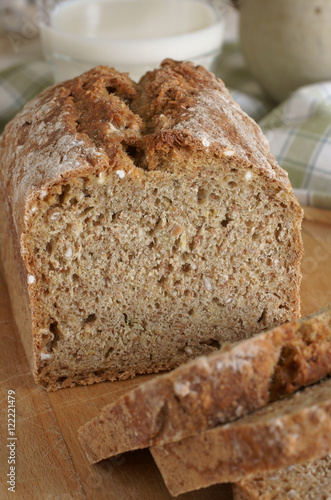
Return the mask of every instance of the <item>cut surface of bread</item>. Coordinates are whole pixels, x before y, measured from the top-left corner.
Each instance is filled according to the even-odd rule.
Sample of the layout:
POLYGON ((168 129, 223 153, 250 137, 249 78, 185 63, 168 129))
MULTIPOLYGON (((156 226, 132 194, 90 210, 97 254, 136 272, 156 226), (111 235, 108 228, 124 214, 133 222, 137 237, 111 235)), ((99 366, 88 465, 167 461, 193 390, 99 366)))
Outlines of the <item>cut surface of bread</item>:
POLYGON ((233 490, 234 500, 331 500, 331 455, 326 456, 306 464, 287 467, 267 474, 262 474, 233 485, 233 490))
POLYGON ((282 400, 271 403, 259 410, 234 422, 223 425, 177 442, 150 449, 171 494, 176 496, 182 493, 208 486, 212 484, 226 482, 235 482, 252 475, 300 463, 304 463, 324 456, 331 452, 331 378, 302 390, 282 400))
POLYGON ((0 178, 8 235, 2 251, 7 283, 18 328, 37 382, 49 389, 116 379, 173 368, 193 357, 213 351, 225 342, 239 340, 299 316, 300 263, 302 255, 301 227, 302 211, 294 195, 286 173, 278 166, 260 129, 232 100, 223 83, 203 68, 167 60, 160 69, 147 73, 138 84, 113 69, 98 67, 73 80, 49 88, 33 100, 8 124, 0 141, 0 178))
POLYGON ((88 422, 79 429, 79 438, 91 462, 96 462, 114 455, 135 449, 157 445, 179 440, 220 424, 236 419, 265 405, 268 401, 279 398, 294 391, 303 386, 311 384, 331 373, 331 309, 328 307, 310 317, 289 323, 241 342, 236 343, 208 356, 199 357, 167 374, 161 375, 139 386, 105 407, 100 415, 88 422))

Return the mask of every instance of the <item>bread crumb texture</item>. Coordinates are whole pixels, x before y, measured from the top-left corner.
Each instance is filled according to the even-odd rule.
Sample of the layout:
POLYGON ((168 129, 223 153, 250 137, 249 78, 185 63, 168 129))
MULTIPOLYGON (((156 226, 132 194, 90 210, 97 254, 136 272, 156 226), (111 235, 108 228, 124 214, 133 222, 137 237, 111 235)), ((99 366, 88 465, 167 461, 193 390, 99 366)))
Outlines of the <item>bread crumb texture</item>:
MULTIPOLYGON (((17 259, 24 263, 23 283, 28 290, 33 329, 34 375, 37 381, 49 389, 116 379, 173 368, 191 358, 218 349, 224 342, 239 340, 299 316, 300 263, 302 254, 301 227, 302 211, 294 196, 286 174, 277 164, 259 127, 234 103, 223 83, 202 67, 166 60, 159 69, 146 74, 138 84, 113 69, 98 67, 74 79, 47 89, 25 107, 7 127, 0 141, 1 165, 0 182, 6 201, 9 234, 13 233, 13 245, 20 245, 17 259)), ((22 324, 19 328, 22 337, 27 334, 22 324)), ((10 279, 7 275, 9 290, 12 297, 10 279)))
POLYGON ((251 479, 244 480, 237 484, 233 485, 234 500, 331 500, 331 454, 324 457, 303 465, 293 465, 268 474, 261 474, 251 479))

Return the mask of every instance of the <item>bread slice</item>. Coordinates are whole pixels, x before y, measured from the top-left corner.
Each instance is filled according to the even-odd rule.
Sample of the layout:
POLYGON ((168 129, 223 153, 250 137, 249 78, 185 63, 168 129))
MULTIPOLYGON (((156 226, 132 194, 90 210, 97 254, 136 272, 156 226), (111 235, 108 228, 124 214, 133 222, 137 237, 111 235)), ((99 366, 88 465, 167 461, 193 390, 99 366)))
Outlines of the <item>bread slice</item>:
POLYGON ((200 357, 172 371, 144 383, 103 408, 101 414, 85 424, 78 431, 80 440, 91 462, 96 462, 114 455, 135 449, 157 445, 179 440, 220 424, 236 419, 265 405, 268 401, 279 398, 294 391, 303 386, 311 384, 331 373, 331 308, 328 307, 308 318, 290 323, 237 343, 207 357, 200 357))
POLYGON ((29 103, 6 128, 0 142, 0 182, 3 195, 8 238, 4 240, 3 257, 5 261, 6 279, 18 328, 37 382, 49 389, 116 379, 173 368, 190 359, 217 349, 225 342, 239 340, 299 316, 300 263, 302 255, 301 227, 302 211, 293 193, 287 174, 278 166, 260 129, 234 102, 221 81, 202 67, 166 60, 160 69, 147 73, 138 85, 113 69, 98 67, 73 80, 49 88, 29 103))
POLYGON ((261 474, 250 479, 243 480, 238 483, 233 485, 233 490, 234 500, 331 500, 331 454, 303 465, 290 466, 267 474, 261 474))
POLYGON ((331 378, 302 390, 282 400, 271 403, 259 410, 234 422, 217 427, 175 443, 170 443, 160 447, 152 447, 151 451, 170 493, 174 496, 217 483, 228 482, 236 482, 251 475, 305 462, 322 457, 331 452, 331 378))

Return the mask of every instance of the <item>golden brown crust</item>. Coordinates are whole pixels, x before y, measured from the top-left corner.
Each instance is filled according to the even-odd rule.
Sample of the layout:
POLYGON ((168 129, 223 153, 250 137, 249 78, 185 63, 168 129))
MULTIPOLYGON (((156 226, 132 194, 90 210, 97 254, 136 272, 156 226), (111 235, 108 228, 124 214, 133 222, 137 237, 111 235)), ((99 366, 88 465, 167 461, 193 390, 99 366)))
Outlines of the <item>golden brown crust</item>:
POLYGON ((283 500, 286 498, 293 500, 329 500, 331 496, 331 455, 326 456, 306 464, 292 466, 269 473, 260 474, 254 477, 242 480, 237 484, 233 484, 233 490, 234 500, 283 500))
POLYGON ((286 334, 284 330, 276 329, 268 334, 261 334, 232 347, 228 346, 219 352, 207 357, 200 357, 184 365, 169 373, 142 384, 113 403, 104 407, 100 415, 87 423, 78 430, 79 438, 91 462, 95 462, 126 451, 179 440, 213 426, 237 418, 266 404, 268 397, 268 387, 286 334), (252 379, 252 373, 257 374, 252 379))
POLYGON ((8 287, 13 315, 16 324, 20 332, 24 330, 25 334, 21 338, 28 360, 34 374, 36 376, 36 365, 34 357, 33 339, 32 322, 30 304, 26 282, 26 271, 20 253, 20 246, 18 241, 13 238, 17 237, 13 223, 8 217, 6 211, 6 202, 0 190, 0 217, 1 257, 2 271, 7 283, 11 283, 8 287))
POLYGON ((162 154, 167 154, 172 147, 183 148, 187 147, 197 150, 202 150, 208 154, 219 156, 226 155, 229 150, 242 162, 242 166, 250 166, 262 173, 270 181, 276 181, 283 190, 291 190, 291 186, 286 172, 278 166, 274 158, 270 153, 269 145, 259 126, 234 102, 222 81, 200 66, 196 67, 189 63, 179 64, 169 59, 163 62, 160 69, 149 72, 141 79, 142 95, 140 100, 134 104, 134 108, 144 119, 147 124, 146 151, 149 162, 149 168, 162 168, 162 154))
MULTIPOLYGON (((148 160, 148 169, 155 168, 155 159, 162 152, 168 153, 172 146, 183 148, 188 147, 210 154, 221 155, 230 149, 245 164, 257 169, 269 180, 288 192, 292 191, 287 173, 279 167, 270 153, 268 144, 259 126, 241 110, 233 100, 222 82, 202 67, 195 68, 191 63, 178 63, 166 59, 159 70, 147 73, 142 79, 139 87, 125 75, 104 67, 98 67, 74 79, 47 89, 29 103, 24 108, 7 126, 1 138, 2 163, 1 180, 9 200, 18 235, 23 231, 26 202, 42 188, 96 167, 105 167, 116 155, 118 148, 131 144, 139 148, 144 148, 148 160), (120 133, 109 134, 109 124, 114 125, 120 133), (146 124, 146 133, 142 134, 144 126, 140 114, 146 124), (107 96, 107 106, 102 98, 107 96), (149 129, 153 122, 153 131, 149 129)), ((293 202, 299 206, 293 196, 293 202)))
POLYGON ((2 152, 0 178, 7 197, 19 239, 23 230, 28 230, 30 215, 27 209, 48 186, 100 168, 106 168, 122 149, 121 142, 140 141, 139 131, 143 126, 140 118, 132 113, 122 100, 130 100, 138 95, 136 85, 126 76, 104 67, 98 67, 73 80, 48 88, 27 104, 19 114, 7 125, 1 138, 0 147, 2 152), (119 133, 109 134, 109 128, 112 123, 117 129, 119 133))
POLYGON ((268 401, 280 398, 300 388, 313 383, 323 378, 331 372, 331 308, 304 320, 290 323, 226 348, 206 358, 201 357, 169 373, 142 384, 113 403, 104 407, 100 415, 87 423, 78 430, 79 438, 91 461, 96 462, 114 455, 135 449, 177 441, 219 424, 231 421, 265 405, 268 401))
POLYGON ((237 482, 241 479, 263 472, 270 471, 322 457, 331 452, 331 378, 321 383, 298 392, 286 399, 272 403, 252 414, 229 424, 218 427, 176 443, 171 443, 164 446, 151 448, 152 454, 157 464, 171 494, 176 495, 221 482, 237 482))
POLYGON ((322 309, 319 313, 314 313, 310 317, 299 320, 294 342, 285 342, 282 348, 279 360, 274 373, 272 382, 270 386, 270 400, 277 399, 279 394, 289 394, 304 386, 314 383, 324 376, 330 373, 331 369, 331 306, 329 305, 322 309))

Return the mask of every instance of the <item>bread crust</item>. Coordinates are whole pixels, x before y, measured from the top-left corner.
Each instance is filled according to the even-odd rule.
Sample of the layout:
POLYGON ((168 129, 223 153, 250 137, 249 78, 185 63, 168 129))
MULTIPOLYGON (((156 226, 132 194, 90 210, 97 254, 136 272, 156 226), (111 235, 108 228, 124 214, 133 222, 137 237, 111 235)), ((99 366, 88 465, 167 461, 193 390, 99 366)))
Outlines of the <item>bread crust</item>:
POLYGON ((291 466, 284 469, 280 469, 271 473, 266 473, 244 480, 232 485, 233 490, 234 500, 282 500, 285 498, 290 498, 296 500, 329 500, 331 497, 331 455, 326 456, 306 464, 291 466))
MULTIPOLYGON (((26 277, 37 275, 31 231, 34 226, 35 209, 45 205, 43 200, 61 193, 66 185, 76 186, 78 179, 97 178, 105 174, 114 175, 118 168, 130 171, 131 180, 141 187, 145 185, 148 178, 192 177, 201 178, 205 175, 204 166, 209 162, 220 161, 220 172, 229 172, 234 166, 242 171, 247 168, 263 183, 264 195, 277 198, 277 202, 286 204, 289 216, 286 229, 293 237, 293 248, 289 278, 288 307, 273 312, 281 315, 283 321, 298 317, 300 310, 299 288, 301 279, 300 264, 303 250, 300 231, 303 212, 294 196, 286 173, 278 166, 259 127, 233 102, 223 83, 203 68, 167 60, 162 64, 161 69, 148 73, 137 86, 127 75, 105 67, 98 67, 73 80, 56 85, 46 90, 28 104, 7 126, 0 140, 1 167, 0 174, 0 185, 5 198, 6 216, 9 222, 9 232, 16 262, 13 266, 20 268, 19 287, 27 295, 31 318, 34 356, 31 355, 31 334, 17 318, 19 330, 29 358, 33 363, 35 380, 51 389, 133 376, 137 373, 149 373, 171 368, 188 359, 189 355, 157 362, 153 366, 141 365, 141 371, 137 368, 126 368, 119 373, 113 369, 103 370, 89 369, 79 374, 68 373, 51 377, 46 374, 45 364, 40 353, 55 334, 36 335, 45 322, 39 279, 29 283, 26 277)), ((20 309, 20 299, 7 271, 6 276, 10 296, 15 308, 20 309)), ((266 327, 281 321, 274 318, 271 310, 266 327)), ((210 352, 211 348, 206 346, 198 352, 210 352)), ((263 329, 260 323, 255 331, 263 329)))
POLYGON ((269 145, 259 126, 234 102, 222 81, 201 67, 195 67, 191 64, 167 60, 162 63, 161 69, 149 72, 142 79, 139 87, 125 74, 100 66, 74 79, 48 88, 27 104, 7 126, 0 140, 1 158, 1 181, 19 239, 29 229, 31 217, 28 209, 41 190, 52 184, 63 182, 114 162, 122 141, 139 147, 144 140, 148 169, 162 168, 162 155, 175 148, 174 156, 187 146, 208 155, 227 155, 229 151, 244 164, 251 167, 280 189, 290 194, 298 215, 302 217, 302 209, 294 196, 287 172, 282 169, 270 153, 269 145), (89 98, 88 91, 97 95, 116 84, 116 94, 107 111, 95 108, 94 96, 89 98), (102 113, 110 121, 116 121, 125 128, 123 133, 109 135, 105 146, 105 126, 102 120, 102 113), (131 101, 130 106, 135 113, 123 105, 121 97, 131 101), (82 99, 83 90, 87 90, 82 99))
POLYGON ((254 413, 236 421, 210 430, 176 443, 171 443, 161 447, 152 447, 151 451, 170 492, 173 496, 217 483, 228 482, 235 482, 256 474, 310 461, 330 453, 331 447, 331 378, 319 384, 306 388, 283 400, 272 403, 254 413))
POLYGON ((83 425, 78 431, 79 439, 85 450, 89 459, 93 463, 117 454, 137 449, 181 440, 215 426, 241 417, 265 405, 269 401, 278 399, 300 388, 315 382, 331 373, 331 311, 328 307, 319 314, 306 319, 289 323, 224 349, 207 357, 200 357, 172 371, 142 384, 112 403, 104 407, 100 415, 83 425))

